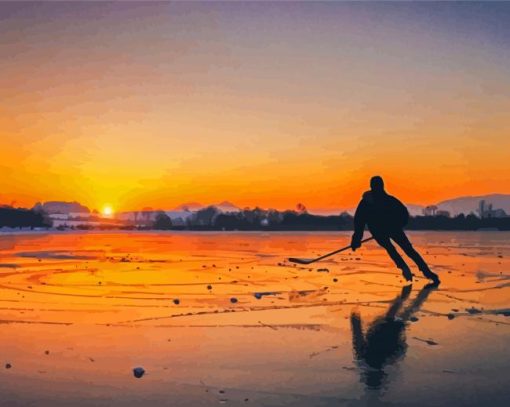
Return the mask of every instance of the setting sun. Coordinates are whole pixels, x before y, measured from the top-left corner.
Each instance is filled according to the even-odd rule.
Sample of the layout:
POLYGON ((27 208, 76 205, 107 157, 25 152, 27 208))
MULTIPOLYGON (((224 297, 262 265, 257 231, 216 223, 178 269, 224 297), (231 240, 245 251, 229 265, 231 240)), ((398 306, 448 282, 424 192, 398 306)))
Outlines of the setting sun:
POLYGON ((111 206, 109 205, 105 205, 103 208, 102 212, 104 216, 111 216, 113 214, 113 210, 111 206))

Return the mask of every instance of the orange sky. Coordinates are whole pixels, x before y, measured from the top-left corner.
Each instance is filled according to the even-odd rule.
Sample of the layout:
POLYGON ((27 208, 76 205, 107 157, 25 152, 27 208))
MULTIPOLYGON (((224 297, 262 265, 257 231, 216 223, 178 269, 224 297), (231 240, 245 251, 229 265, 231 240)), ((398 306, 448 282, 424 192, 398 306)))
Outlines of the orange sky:
POLYGON ((118 210, 146 207, 170 208, 187 201, 210 203, 229 200, 240 206, 292 208, 300 201, 311 209, 345 208, 355 205, 370 176, 378 173, 386 178, 388 190, 410 203, 431 203, 454 196, 510 192, 510 74, 510 30, 505 23, 510 15, 510 5, 450 4, 144 4, 1 4, 0 12, 0 202, 32 207, 35 201, 76 200, 98 210, 108 203, 118 210))

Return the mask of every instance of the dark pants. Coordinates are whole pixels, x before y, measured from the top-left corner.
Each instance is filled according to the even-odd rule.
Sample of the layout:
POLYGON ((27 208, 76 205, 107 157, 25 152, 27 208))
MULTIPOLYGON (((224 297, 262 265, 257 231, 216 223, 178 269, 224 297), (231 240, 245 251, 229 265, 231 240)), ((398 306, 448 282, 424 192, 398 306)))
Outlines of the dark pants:
POLYGON ((409 270, 408 266, 405 262, 392 243, 392 240, 413 260, 425 276, 432 274, 429 268, 419 253, 414 248, 403 230, 402 229, 384 233, 373 233, 375 239, 379 245, 386 249, 386 250, 398 268, 405 270, 409 270))

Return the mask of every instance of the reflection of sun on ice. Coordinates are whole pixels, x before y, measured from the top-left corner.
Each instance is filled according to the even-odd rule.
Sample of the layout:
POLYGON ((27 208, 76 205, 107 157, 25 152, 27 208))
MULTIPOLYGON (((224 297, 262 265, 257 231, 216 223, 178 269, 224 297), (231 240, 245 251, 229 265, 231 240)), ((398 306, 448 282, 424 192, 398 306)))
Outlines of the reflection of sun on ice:
POLYGON ((109 217, 113 214, 113 210, 111 206, 109 205, 105 205, 103 208, 102 212, 104 216, 109 217))

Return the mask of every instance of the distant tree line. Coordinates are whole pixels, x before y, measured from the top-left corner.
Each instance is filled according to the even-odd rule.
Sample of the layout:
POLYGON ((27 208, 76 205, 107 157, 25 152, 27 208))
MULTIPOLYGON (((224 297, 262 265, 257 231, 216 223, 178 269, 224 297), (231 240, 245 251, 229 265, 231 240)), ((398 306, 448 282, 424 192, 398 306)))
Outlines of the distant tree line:
MULTIPOLYGON (((185 225, 175 226, 169 216, 163 210, 157 214, 154 221, 141 229, 171 230, 182 229, 191 230, 260 231, 320 231, 353 230, 353 216, 345 212, 338 215, 327 216, 313 215, 308 213, 303 205, 298 205, 296 210, 279 211, 273 209, 265 210, 260 208, 246 209, 236 212, 223 213, 213 206, 208 207, 196 212, 186 220, 185 225)), ((510 217, 500 218, 480 218, 473 214, 466 216, 462 214, 455 217, 437 216, 418 216, 410 218, 406 230, 473 230, 487 229, 510 230, 510 217)), ((0 207, 0 227, 22 228, 51 227, 51 221, 43 211, 7 207, 0 207)), ((137 229, 136 226, 120 225, 78 226, 75 229, 137 229)))
POLYGON ((407 229, 412 230, 472 230, 487 229, 510 230, 510 217, 496 218, 480 218, 473 214, 466 215, 460 214, 455 217, 437 216, 421 216, 411 217, 408 224, 407 229))
POLYGON ((198 211, 188 218, 186 224, 186 229, 197 230, 224 230, 228 231, 237 230, 243 231, 252 230, 302 230, 306 231, 323 230, 347 230, 352 229, 353 221, 352 215, 344 214, 337 216, 319 216, 308 214, 303 206, 298 206, 298 210, 294 211, 278 211, 273 209, 265 210, 260 208, 248 209, 236 212, 223 213, 213 206, 208 207, 198 211))
POLYGON ((161 211, 156 215, 155 220, 153 224, 153 228, 157 230, 168 230, 172 229, 172 223, 171 219, 165 212, 161 211))
MULTIPOLYGON (((339 215, 327 216, 314 215, 307 213, 306 209, 291 211, 264 210, 260 208, 246 209, 239 212, 223 213, 219 211, 214 207, 208 207, 197 212, 187 220, 187 229, 196 230, 236 230, 313 231, 353 230, 353 216, 345 212, 339 215)), ((411 230, 472 230, 487 229, 510 230, 510 217, 502 218, 480 218, 471 214, 466 216, 461 214, 453 218, 444 216, 421 216, 411 217, 406 229, 411 230)))

